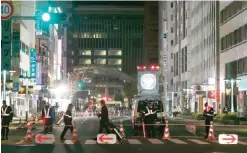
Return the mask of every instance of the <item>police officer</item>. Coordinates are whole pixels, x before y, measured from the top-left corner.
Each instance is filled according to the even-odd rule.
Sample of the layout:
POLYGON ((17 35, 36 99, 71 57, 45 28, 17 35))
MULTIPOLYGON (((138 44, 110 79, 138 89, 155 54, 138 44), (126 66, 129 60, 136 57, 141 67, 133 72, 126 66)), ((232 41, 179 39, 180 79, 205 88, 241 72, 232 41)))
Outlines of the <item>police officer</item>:
POLYGON ((144 119, 144 123, 148 125, 144 126, 146 127, 148 137, 155 137, 155 133, 154 126, 151 124, 153 124, 155 119, 156 111, 153 112, 152 110, 152 106, 151 104, 147 104, 146 107, 145 115, 144 119))
POLYGON ((52 111, 50 106, 49 103, 46 103, 45 107, 42 109, 42 117, 44 125, 44 133, 52 132, 52 123, 51 112, 52 114, 51 110, 52 111))
POLYGON ((213 121, 214 111, 214 110, 210 105, 209 107, 208 102, 206 102, 204 106, 205 106, 204 114, 205 118, 205 132, 206 134, 204 138, 208 138, 209 130, 210 126, 210 122, 213 121))
POLYGON ((106 105, 104 100, 102 100, 100 101, 101 107, 101 113, 96 116, 101 117, 100 122, 99 134, 100 133, 104 132, 103 131, 104 128, 107 132, 107 133, 111 133, 110 132, 108 128, 108 125, 107 124, 109 120, 108 115, 108 109, 106 105))
POLYGON ((72 134, 73 130, 72 119, 72 114, 73 104, 69 104, 66 112, 64 116, 64 120, 65 126, 60 136, 60 140, 65 140, 64 137, 66 133, 68 130, 68 128, 71 132, 72 134))
POLYGON ((13 114, 12 109, 11 107, 6 105, 6 101, 4 99, 3 101, 3 106, 1 107, 1 111, 2 127, 1 132, 2 136, 2 140, 8 140, 9 126, 9 125, 13 118, 13 114))

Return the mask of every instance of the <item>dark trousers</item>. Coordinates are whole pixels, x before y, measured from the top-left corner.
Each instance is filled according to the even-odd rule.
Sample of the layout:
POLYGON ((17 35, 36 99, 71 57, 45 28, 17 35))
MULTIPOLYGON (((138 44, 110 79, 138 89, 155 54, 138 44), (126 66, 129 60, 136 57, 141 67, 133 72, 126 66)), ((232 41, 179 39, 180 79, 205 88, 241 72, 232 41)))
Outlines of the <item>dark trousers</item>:
POLYGON ((50 119, 45 119, 44 122, 45 120, 44 129, 44 133, 52 132, 53 130, 52 124, 52 120, 50 119))
POLYGON ((210 125, 211 120, 207 119, 205 119, 205 131, 206 137, 208 137, 210 125))
POLYGON ((2 124, 1 135, 2 133, 2 139, 6 139, 4 138, 8 139, 9 127, 9 123, 4 123, 6 124, 2 124))
POLYGON ((68 130, 70 130, 72 134, 73 130, 73 126, 71 125, 65 125, 65 126, 60 136, 60 138, 64 138, 65 135, 68 130))
POLYGON ((146 122, 144 123, 149 125, 145 125, 145 128, 147 132, 147 136, 150 137, 155 137, 155 132, 154 125, 150 125, 154 123, 152 122, 146 122))
POLYGON ((108 128, 108 124, 107 126, 106 122, 100 122, 100 126, 99 131, 98 133, 102 133, 103 131, 103 129, 105 129, 108 135, 110 132, 108 128))

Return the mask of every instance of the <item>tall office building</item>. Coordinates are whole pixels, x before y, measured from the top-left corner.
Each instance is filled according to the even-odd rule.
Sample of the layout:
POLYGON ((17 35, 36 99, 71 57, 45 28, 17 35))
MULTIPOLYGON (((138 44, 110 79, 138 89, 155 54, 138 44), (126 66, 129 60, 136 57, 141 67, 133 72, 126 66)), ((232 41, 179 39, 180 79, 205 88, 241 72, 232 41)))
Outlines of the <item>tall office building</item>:
POLYGON ((68 67, 68 71, 71 71, 73 67, 81 65, 85 66, 93 64, 100 65, 107 65, 127 73, 131 75, 136 73, 136 65, 141 64, 143 56, 143 10, 144 12, 143 6, 123 6, 115 5, 117 6, 103 5, 86 5, 82 5, 74 6, 72 12, 72 20, 71 18, 72 25, 70 29, 67 30, 72 32, 68 34, 68 58, 67 63, 68 67))
POLYGON ((143 35, 143 39, 144 45, 143 43, 144 58, 144 62, 147 64, 158 64, 159 62, 159 54, 158 41, 158 30, 159 12, 158 1, 146 1, 144 4, 144 24, 143 35))
POLYGON ((247 2, 243 1, 225 1, 220 3, 220 32, 221 44, 220 67, 220 78, 221 82, 222 104, 223 107, 226 107, 238 112, 238 115, 242 116, 246 115, 247 111, 247 98, 246 94, 247 90, 247 39, 247 2), (233 86, 234 91, 239 91, 237 92, 232 92, 231 87, 233 86), (231 99, 233 93, 233 99, 231 99))
POLYGON ((193 112, 201 112, 203 108, 203 102, 210 101, 215 109, 219 103, 219 98, 212 97, 212 100, 208 95, 209 91, 220 93, 216 90, 219 89, 219 21, 218 23, 219 15, 219 3, 215 1, 210 1, 206 2, 200 1, 191 2, 183 1, 178 1, 176 2, 168 2, 166 9, 168 18, 168 29, 167 37, 168 49, 173 51, 170 56, 173 60, 168 62, 171 66, 171 72, 167 73, 173 73, 173 84, 168 85, 173 87, 173 96, 171 97, 174 105, 183 106, 182 97, 185 96, 185 100, 188 108, 193 112))

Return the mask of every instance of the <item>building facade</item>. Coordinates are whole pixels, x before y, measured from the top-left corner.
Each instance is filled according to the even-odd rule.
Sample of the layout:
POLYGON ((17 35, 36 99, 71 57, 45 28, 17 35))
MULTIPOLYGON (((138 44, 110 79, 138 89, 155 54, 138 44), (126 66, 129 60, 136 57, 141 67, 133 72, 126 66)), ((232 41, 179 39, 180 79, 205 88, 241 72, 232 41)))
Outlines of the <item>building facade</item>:
POLYGON ((221 43, 220 66, 220 77, 221 83, 222 103, 222 107, 223 106, 238 112, 238 115, 242 116, 246 115, 247 107, 247 98, 246 94, 247 88, 247 53, 246 49, 247 45, 247 17, 246 19, 247 11, 247 2, 243 1, 234 1, 230 2, 220 2, 220 33, 221 43))
POLYGON ((149 65, 152 64, 158 64, 159 62, 159 50, 158 46, 159 38, 158 30, 159 16, 159 5, 158 7, 159 2, 157 1, 145 1, 144 6, 144 19, 143 24, 144 22, 143 35, 143 42, 144 62, 149 65))
POLYGON ((212 97, 208 96, 211 91, 219 94, 219 21, 218 23, 219 15, 219 2, 203 2, 199 1, 191 2, 187 1, 173 2, 172 1, 166 4, 168 29, 167 36, 168 50, 173 50, 170 54, 171 60, 168 59, 168 64, 171 71, 167 71, 167 76, 173 74, 172 81, 167 80, 168 88, 169 89, 173 87, 172 93, 167 98, 172 100, 173 106, 179 106, 192 112, 201 112, 203 109, 203 103, 209 101, 215 109, 218 108, 220 101, 218 96, 212 97))
POLYGON ((92 64, 101 65, 106 65, 127 73, 131 75, 136 73, 136 66, 142 63, 143 51, 142 53, 143 47, 143 8, 139 7, 129 7, 125 8, 123 7, 117 6, 117 9, 109 6, 99 6, 95 7, 85 6, 80 6, 74 8, 72 12, 72 18, 71 20, 73 28, 68 31, 73 31, 68 38, 68 52, 67 54, 68 58, 67 62, 68 66, 68 71, 72 70, 73 66, 83 65, 84 66, 88 66, 92 64))

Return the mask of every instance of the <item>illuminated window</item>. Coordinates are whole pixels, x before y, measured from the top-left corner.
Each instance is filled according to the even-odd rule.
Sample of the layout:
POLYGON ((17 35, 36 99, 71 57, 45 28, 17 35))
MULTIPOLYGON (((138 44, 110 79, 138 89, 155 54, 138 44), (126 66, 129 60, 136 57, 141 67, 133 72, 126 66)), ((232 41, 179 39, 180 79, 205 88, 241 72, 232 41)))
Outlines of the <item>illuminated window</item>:
POLYGON ((80 56, 81 55, 91 56, 91 50, 80 50, 79 54, 80 52, 80 56))
POLYGON ((106 64, 106 59, 96 59, 95 61, 94 59, 94 64, 106 64))
POLYGON ((74 33, 73 36, 73 38, 77 38, 78 37, 77 33, 74 33))
POLYGON ((79 62, 79 64, 85 64, 86 65, 91 64, 91 59, 89 58, 83 58, 85 59, 80 59, 79 62))
POLYGON ((118 49, 112 49, 108 50, 108 55, 111 56, 121 56, 122 54, 122 50, 118 49))
POLYGON ((94 53, 94 55, 99 56, 106 56, 106 50, 95 50, 94 53))
POLYGON ((122 64, 122 60, 120 59, 108 59, 108 65, 121 65, 122 64))

